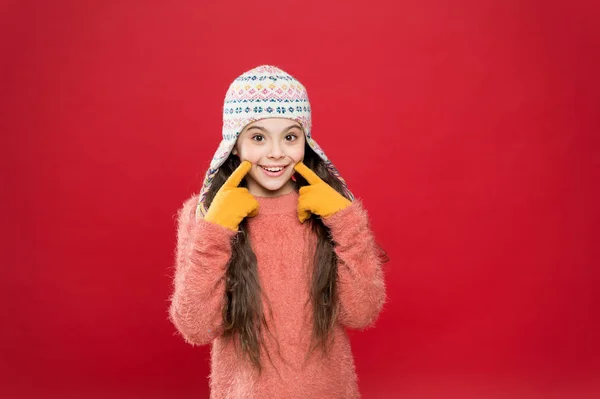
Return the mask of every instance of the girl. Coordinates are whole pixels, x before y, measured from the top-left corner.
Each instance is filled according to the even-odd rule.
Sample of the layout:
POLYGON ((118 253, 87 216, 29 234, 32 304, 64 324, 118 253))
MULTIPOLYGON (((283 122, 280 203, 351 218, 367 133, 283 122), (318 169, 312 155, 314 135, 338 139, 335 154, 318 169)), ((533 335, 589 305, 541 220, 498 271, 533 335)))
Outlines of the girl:
POLYGON ((169 314, 171 320, 187 343, 194 345, 211 344, 210 398, 359 398, 353 357, 345 328, 362 329, 373 324, 385 301, 385 286, 381 266, 388 258, 375 242, 366 211, 347 188, 345 182, 311 136, 311 112, 306 89, 297 80, 279 68, 263 65, 242 74, 231 85, 225 99, 223 123, 223 139, 212 161, 200 193, 188 199, 178 213, 178 229, 174 285, 169 314))

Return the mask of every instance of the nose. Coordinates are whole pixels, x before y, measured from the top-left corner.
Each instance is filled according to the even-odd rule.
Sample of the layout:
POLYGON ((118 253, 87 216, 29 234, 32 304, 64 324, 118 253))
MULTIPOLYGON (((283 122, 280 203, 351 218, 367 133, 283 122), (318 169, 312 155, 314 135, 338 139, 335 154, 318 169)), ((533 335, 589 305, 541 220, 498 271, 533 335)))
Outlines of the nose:
POLYGON ((285 155, 281 146, 277 141, 273 141, 270 149, 268 157, 271 159, 280 159, 284 157, 285 155))

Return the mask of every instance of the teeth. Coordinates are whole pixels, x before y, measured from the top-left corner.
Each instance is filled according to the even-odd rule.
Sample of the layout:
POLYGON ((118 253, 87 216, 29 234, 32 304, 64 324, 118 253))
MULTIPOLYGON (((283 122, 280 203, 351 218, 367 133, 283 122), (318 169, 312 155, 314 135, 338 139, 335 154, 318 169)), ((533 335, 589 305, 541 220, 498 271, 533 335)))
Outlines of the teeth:
POLYGON ((282 167, 276 168, 272 168, 262 167, 265 169, 272 172, 277 172, 282 170, 283 169, 282 167))

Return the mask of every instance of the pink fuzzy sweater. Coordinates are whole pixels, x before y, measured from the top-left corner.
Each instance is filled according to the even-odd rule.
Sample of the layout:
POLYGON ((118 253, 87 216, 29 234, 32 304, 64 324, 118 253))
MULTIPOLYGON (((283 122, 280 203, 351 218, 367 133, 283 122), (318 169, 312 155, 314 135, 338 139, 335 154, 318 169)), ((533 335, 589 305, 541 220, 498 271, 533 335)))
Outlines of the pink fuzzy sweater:
POLYGON ((262 375, 258 375, 249 362, 238 360, 233 343, 227 343, 221 336, 222 308, 224 304, 224 274, 231 252, 230 240, 236 233, 218 225, 202 220, 195 222, 196 195, 187 200, 179 212, 174 288, 169 313, 170 319, 187 343, 194 345, 211 344, 211 373, 210 378, 211 398, 328 398, 360 398, 351 348, 345 328, 362 329, 373 324, 385 301, 385 285, 377 248, 370 228, 367 214, 358 198, 348 207, 324 220, 337 244, 340 309, 334 333, 334 342, 327 357, 317 350, 306 360, 311 337, 312 309, 309 295, 315 240, 308 223, 301 224, 296 216, 298 193, 294 192, 274 198, 256 197, 260 207, 258 216, 249 219, 248 225, 252 247, 257 257, 258 273, 263 294, 263 309, 271 334, 263 332, 266 347, 272 360, 261 350, 262 375))

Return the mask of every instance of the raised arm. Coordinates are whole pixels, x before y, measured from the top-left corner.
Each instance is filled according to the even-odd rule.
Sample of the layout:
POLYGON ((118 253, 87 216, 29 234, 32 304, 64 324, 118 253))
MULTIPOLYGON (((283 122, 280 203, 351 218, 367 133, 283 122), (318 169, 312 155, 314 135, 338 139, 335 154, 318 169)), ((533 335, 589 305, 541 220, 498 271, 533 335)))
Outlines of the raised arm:
POLYGON ((332 237, 336 243, 335 251, 338 258, 338 282, 340 302, 340 311, 338 321, 348 328, 363 329, 373 324, 381 310, 386 298, 385 286, 380 249, 377 245, 370 227, 367 213, 363 208, 362 203, 359 199, 355 199, 352 204, 331 216, 323 218, 323 222, 330 228, 332 237))
POLYGON ((169 318, 186 341, 193 345, 202 345, 208 343, 221 334, 222 310, 224 303, 225 277, 226 268, 231 255, 231 239, 236 233, 230 229, 203 219, 195 221, 195 211, 198 201, 198 194, 185 201, 178 214, 177 244, 175 262, 175 273, 173 281, 174 289, 169 310, 169 318))

